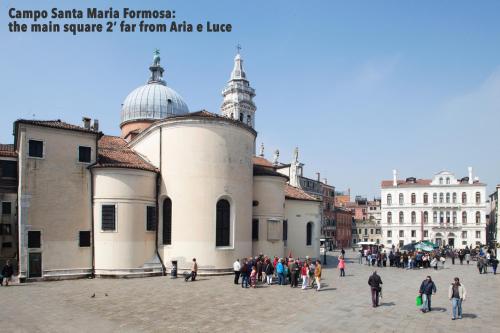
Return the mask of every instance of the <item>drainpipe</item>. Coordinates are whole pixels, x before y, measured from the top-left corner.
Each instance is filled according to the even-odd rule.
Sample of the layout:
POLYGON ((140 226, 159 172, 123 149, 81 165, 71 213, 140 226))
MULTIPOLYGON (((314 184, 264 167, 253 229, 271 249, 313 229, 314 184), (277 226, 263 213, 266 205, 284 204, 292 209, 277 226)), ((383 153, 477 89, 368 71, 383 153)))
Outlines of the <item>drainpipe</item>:
MULTIPOLYGON (((156 254, 159 259, 160 262, 162 267, 162 276, 166 276, 166 269, 162 259, 159 252, 158 240, 159 238, 159 207, 159 194, 160 190, 161 174, 157 172, 156 179, 156 217, 155 246, 156 254)), ((160 156, 161 158, 161 153, 160 156)))
POLYGON ((91 216, 90 214, 91 226, 91 262, 92 266, 91 271, 91 278, 95 278, 95 252, 94 221, 94 192, 93 171, 93 167, 98 164, 98 141, 103 135, 102 131, 96 134, 96 142, 95 144, 96 150, 95 154, 96 158, 95 162, 91 164, 87 167, 90 173, 90 184, 91 206, 90 210, 91 216))
POLYGON ((155 244, 156 254, 161 264, 162 268, 162 276, 166 276, 166 269, 163 261, 160 255, 159 250, 159 246, 158 242, 159 236, 159 197, 161 182, 162 160, 162 128, 160 125, 159 153, 159 171, 156 176, 156 219, 155 244))

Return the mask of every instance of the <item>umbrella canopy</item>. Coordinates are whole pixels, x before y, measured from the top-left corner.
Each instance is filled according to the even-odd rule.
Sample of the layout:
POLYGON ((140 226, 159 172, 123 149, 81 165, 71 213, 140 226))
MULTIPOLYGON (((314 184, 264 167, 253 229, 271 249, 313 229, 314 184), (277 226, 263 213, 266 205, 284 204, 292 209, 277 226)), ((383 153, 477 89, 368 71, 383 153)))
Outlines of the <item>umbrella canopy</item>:
POLYGON ((422 242, 415 245, 415 249, 421 250, 424 251, 429 252, 433 251, 434 247, 430 245, 426 244, 425 244, 422 242))
POLYGON ((416 243, 409 243, 411 244, 407 244, 402 247, 401 250, 408 251, 414 251, 415 249, 415 247, 416 243))
POLYGON ((434 248, 438 248, 439 246, 435 244, 430 241, 429 241, 425 240, 427 241, 422 241, 421 243, 432 247, 434 248))

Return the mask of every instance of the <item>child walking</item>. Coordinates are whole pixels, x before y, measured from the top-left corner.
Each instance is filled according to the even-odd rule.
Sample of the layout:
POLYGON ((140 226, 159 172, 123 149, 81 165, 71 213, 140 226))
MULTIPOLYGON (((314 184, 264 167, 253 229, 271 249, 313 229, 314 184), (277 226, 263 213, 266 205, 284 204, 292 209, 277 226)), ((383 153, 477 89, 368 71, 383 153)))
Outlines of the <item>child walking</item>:
POLYGON ((342 255, 340 257, 339 255, 339 260, 338 267, 340 271, 340 277, 345 277, 345 261, 342 255))

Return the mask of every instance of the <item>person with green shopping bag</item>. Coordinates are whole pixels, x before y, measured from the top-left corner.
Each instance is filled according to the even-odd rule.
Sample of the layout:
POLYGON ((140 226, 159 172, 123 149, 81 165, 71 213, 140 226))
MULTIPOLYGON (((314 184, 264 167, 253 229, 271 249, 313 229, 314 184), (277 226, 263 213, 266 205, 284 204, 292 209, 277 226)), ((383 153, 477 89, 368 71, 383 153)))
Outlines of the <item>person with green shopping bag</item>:
POLYGON ((431 295, 436 293, 437 289, 435 284, 432 280, 430 276, 427 276, 425 280, 422 282, 419 291, 420 296, 421 294, 422 300, 422 306, 421 311, 424 313, 429 311, 430 313, 431 309, 431 295))

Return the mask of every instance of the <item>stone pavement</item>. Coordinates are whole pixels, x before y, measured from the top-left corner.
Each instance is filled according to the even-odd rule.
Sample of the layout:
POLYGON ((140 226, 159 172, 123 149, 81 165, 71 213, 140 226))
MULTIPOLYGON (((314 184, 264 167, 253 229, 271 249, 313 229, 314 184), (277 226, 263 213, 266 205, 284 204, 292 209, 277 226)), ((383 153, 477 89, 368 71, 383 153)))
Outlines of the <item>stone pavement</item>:
POLYGON ((29 283, 0 289, 0 332, 129 332, 146 331, 179 332, 340 332, 473 332, 498 331, 500 327, 500 275, 479 275, 474 263, 468 266, 455 265, 438 271, 422 270, 409 271, 395 268, 378 268, 384 284, 380 308, 372 308, 367 280, 373 269, 368 266, 359 264, 350 250, 347 254, 346 277, 340 279, 334 264, 333 254, 328 258, 330 265, 324 269, 323 291, 293 289, 288 286, 262 286, 256 289, 244 289, 234 285, 232 276, 200 277, 198 281, 185 283, 182 278, 173 280, 167 277, 158 277, 135 279, 101 279, 29 283), (448 287, 454 276, 459 276, 467 289, 468 296, 463 305, 464 319, 451 321, 451 304, 447 297, 448 287), (414 304, 418 286, 428 273, 432 276, 437 286, 437 293, 432 300, 434 311, 423 315, 414 304))

